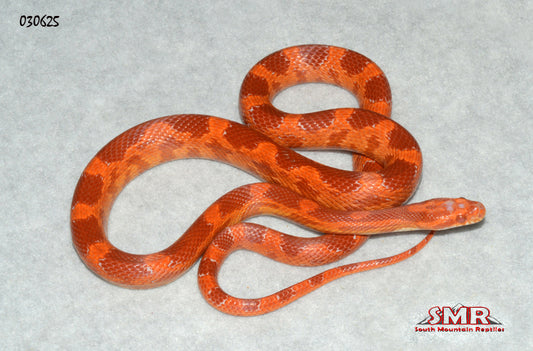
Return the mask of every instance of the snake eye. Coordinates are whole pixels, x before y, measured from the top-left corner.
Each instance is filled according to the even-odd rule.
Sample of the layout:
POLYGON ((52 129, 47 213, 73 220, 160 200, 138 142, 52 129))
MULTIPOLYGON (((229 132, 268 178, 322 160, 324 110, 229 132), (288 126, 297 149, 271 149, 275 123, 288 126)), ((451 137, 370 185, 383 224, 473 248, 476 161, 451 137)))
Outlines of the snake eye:
POLYGON ((467 220, 465 216, 461 214, 457 215, 455 219, 458 224, 464 224, 467 220))

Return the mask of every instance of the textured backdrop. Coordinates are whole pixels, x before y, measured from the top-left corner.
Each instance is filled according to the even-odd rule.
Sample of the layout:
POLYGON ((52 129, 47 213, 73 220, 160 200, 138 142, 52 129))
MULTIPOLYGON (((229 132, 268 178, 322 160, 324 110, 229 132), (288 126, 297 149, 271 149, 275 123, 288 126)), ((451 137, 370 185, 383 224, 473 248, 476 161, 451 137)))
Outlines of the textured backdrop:
MULTIPOLYGON (((212 349, 223 350, 276 349, 301 350, 314 349, 495 349, 531 349, 533 332, 530 321, 532 306, 531 182, 532 156, 532 4, 526 1, 275 1, 157 1, 148 6, 139 1, 90 2, 66 1, 11 2, 3 6, 0 36, 0 109, 2 113, 0 198, 1 204, 0 277, 0 338, 5 349, 91 349, 212 349), (237 100, 240 84, 249 68, 266 55, 283 47, 308 43, 332 44, 356 50, 374 60, 387 74, 393 93, 393 116, 419 140, 425 160, 422 182, 412 201, 445 196, 462 196, 484 202, 488 215, 483 224, 439 234, 417 256, 396 265, 343 278, 274 313, 254 318, 238 318, 215 311, 202 299, 196 284, 196 266, 174 283, 153 290, 135 291, 112 286, 93 275, 80 261, 71 244, 69 222, 70 200, 80 173, 95 153, 107 142, 126 129, 151 118, 178 113, 208 114, 239 121, 237 100), (484 306, 504 325, 504 333, 415 333, 416 324, 426 318, 430 307, 459 305, 484 306), (21 15, 58 16, 58 27, 20 27, 21 15)), ((206 161, 189 160, 170 163, 142 175, 125 189, 114 206, 109 228, 111 241, 122 249, 138 253, 154 252, 170 245, 212 201, 233 188, 257 179, 227 165, 206 161)), ((229 292, 242 297, 263 296, 324 270, 284 266, 252 253, 239 252, 231 256, 222 271, 221 284, 229 292)), ((294 112, 356 105, 355 99, 342 89, 316 84, 290 88, 274 101, 278 107, 294 112)), ((422 233, 375 237, 342 263, 388 256, 408 248, 420 240, 422 233)), ((349 168, 348 155, 330 152, 305 153, 313 158, 333 166, 349 168)), ((308 231, 280 220, 260 217, 257 221, 294 234, 311 235, 308 231)))

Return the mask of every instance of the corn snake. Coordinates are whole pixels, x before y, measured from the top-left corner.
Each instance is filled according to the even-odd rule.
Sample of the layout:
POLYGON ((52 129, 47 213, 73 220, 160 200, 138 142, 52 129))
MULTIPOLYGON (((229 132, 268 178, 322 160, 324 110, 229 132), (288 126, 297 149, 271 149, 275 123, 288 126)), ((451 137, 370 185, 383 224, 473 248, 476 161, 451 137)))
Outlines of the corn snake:
POLYGON ((412 249, 390 257, 334 268, 263 299, 238 299, 226 294, 218 285, 217 274, 225 257, 236 249, 247 248, 290 264, 315 265, 333 262, 355 251, 373 234, 412 230, 438 230, 480 222, 486 213, 482 203, 461 199, 435 199, 403 206, 416 189, 422 171, 422 156, 418 144, 408 131, 390 119, 391 95, 388 81, 379 67, 365 56, 343 48, 321 45, 304 45, 281 50, 266 57, 253 67, 244 79, 240 94, 240 110, 247 126, 217 117, 198 115, 176 115, 159 118, 137 125, 118 136, 101 149, 83 171, 73 196, 71 214, 72 239, 76 250, 88 268, 104 279, 118 285, 133 288, 156 287, 172 281, 185 272, 203 255, 198 274, 200 289, 209 303, 223 312, 238 315, 257 315, 272 311, 341 276, 392 264, 412 256, 430 240, 432 232, 412 249), (258 176, 266 182, 241 186, 224 195, 211 205, 174 244, 160 252, 144 255, 126 253, 110 244, 106 234, 107 222, 114 200, 127 183, 143 172, 164 162, 185 158, 205 158, 228 163, 258 176), (330 83, 347 89, 357 97, 360 108, 344 108, 301 115, 285 113, 272 106, 272 100, 277 93, 291 86, 308 82, 330 83), (280 216, 325 234, 313 239, 295 238, 255 224, 241 222, 245 219, 262 214, 280 216), (315 162, 295 152, 291 148, 330 148, 354 151, 354 171, 338 170, 315 162))

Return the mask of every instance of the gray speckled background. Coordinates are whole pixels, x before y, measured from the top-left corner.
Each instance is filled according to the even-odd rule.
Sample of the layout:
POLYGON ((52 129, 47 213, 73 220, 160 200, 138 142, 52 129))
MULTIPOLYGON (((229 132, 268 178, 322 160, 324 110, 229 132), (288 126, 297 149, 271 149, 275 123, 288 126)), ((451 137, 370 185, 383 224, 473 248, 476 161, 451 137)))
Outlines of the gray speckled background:
MULTIPOLYGON (((148 6, 138 1, 91 2, 25 1, 3 5, 0 38, 1 177, 0 181, 1 233, 0 339, 5 350, 215 349, 220 350, 380 349, 489 350, 532 348, 531 211, 532 126, 532 4, 524 1, 275 1, 158 1, 148 6), (483 201, 488 211, 484 224, 440 234, 421 252, 409 260, 390 267, 343 278, 274 313, 255 318, 238 318, 215 311, 202 299, 196 284, 195 268, 174 283, 158 289, 135 291, 112 286, 90 273, 76 255, 70 240, 69 209, 73 189, 84 166, 103 145, 126 129, 148 119, 176 113, 203 113, 238 121, 237 98, 242 79, 254 63, 275 50, 302 43, 324 43, 350 48, 372 58, 387 74, 393 91, 393 117, 418 139, 425 157, 424 177, 412 201, 444 196, 462 196, 483 201), (488 307, 506 330, 502 333, 416 333, 414 328, 432 306, 453 306, 458 303, 488 307), (58 28, 24 28, 19 25, 20 15, 46 15, 60 15, 58 28)), ((175 240, 212 201, 236 186, 256 181, 252 176, 217 162, 189 160, 170 163, 144 174, 125 189, 114 206, 110 226, 110 239, 120 248, 141 254, 163 249, 175 240)), ((248 252, 237 252, 225 264, 220 282, 227 291, 242 297, 262 296, 317 273, 324 269, 288 267, 248 252)), ((341 89, 319 85, 291 87, 276 99, 277 106, 293 112, 353 105, 356 100, 341 89)), ((385 256, 407 249, 421 239, 421 233, 375 237, 343 263, 385 256)), ((332 166, 349 167, 347 155, 329 153, 305 153, 332 166)), ((261 222, 286 232, 307 235, 305 230, 277 219, 259 218, 261 222)))

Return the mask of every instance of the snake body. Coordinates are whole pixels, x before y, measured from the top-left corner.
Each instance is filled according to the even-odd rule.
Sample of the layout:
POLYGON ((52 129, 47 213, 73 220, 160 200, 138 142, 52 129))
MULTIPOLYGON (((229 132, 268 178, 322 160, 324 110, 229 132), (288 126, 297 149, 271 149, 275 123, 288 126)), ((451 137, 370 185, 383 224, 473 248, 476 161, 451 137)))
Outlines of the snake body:
POLYGON ((480 222, 486 211, 481 203, 460 198, 442 198, 404 205, 416 188, 422 171, 422 156, 417 142, 406 129, 390 119, 391 95, 388 81, 379 67, 363 55, 343 48, 321 45, 303 45, 284 49, 267 56, 253 67, 244 79, 240 94, 240 109, 246 125, 216 117, 201 115, 173 115, 144 122, 119 135, 100 150, 83 171, 73 197, 71 215, 72 239, 79 256, 94 273, 117 285, 133 288, 148 288, 166 284, 184 273, 204 254, 199 270, 199 287, 210 304, 222 311, 237 315, 257 315, 275 310, 338 277, 392 264, 413 255, 430 240, 432 233, 410 250, 390 257, 335 268, 267 297, 259 299, 239 299, 226 294, 218 285, 217 274, 225 257, 238 248, 251 249, 287 263, 303 265, 316 265, 336 261, 357 249, 373 234, 410 230, 439 230, 480 222), (204 158, 228 163, 258 176, 265 182, 241 186, 222 196, 207 209, 174 244, 160 252, 144 255, 126 253, 112 245, 106 235, 107 222, 114 200, 127 183, 146 170, 167 161, 186 158, 204 158), (329 83, 347 89, 357 97, 360 108, 344 108, 305 114, 289 114, 274 107, 272 101, 276 94, 290 86, 309 82, 329 83), (241 222, 247 218, 264 214, 280 216, 325 234, 316 238, 295 238, 255 224, 241 222), (291 148, 325 148, 349 150, 354 153, 354 171, 341 170, 322 165, 295 152, 291 148))

